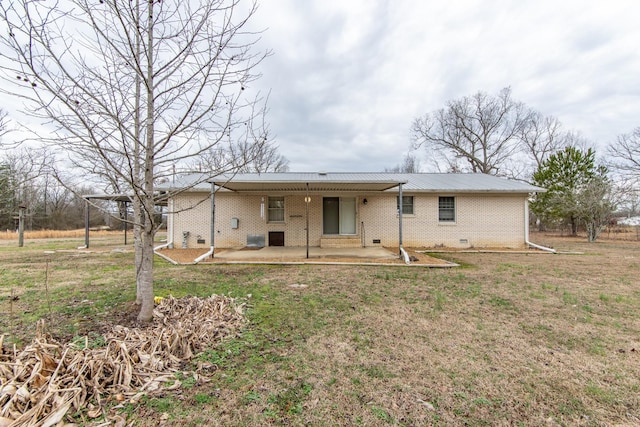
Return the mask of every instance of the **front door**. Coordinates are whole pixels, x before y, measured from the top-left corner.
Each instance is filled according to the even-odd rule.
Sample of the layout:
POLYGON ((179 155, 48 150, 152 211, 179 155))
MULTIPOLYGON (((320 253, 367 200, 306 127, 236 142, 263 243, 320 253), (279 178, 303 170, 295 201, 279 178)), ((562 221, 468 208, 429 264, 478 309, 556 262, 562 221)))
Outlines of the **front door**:
POLYGON ((323 197, 323 234, 328 235, 356 235, 356 199, 352 197, 323 197))

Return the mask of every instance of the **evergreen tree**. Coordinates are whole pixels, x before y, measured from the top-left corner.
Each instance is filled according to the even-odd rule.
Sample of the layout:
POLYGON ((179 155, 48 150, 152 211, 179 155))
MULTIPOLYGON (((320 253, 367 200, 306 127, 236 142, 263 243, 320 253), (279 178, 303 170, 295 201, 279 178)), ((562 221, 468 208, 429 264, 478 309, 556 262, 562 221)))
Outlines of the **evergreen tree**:
POLYGON ((567 147, 543 162, 533 176, 534 184, 547 189, 545 193, 539 193, 531 206, 533 212, 546 222, 560 221, 571 226, 572 235, 577 235, 578 223, 583 222, 587 231, 589 241, 594 241, 608 220, 614 207, 611 201, 611 184, 607 176, 607 169, 596 164, 594 150, 590 148, 584 151, 574 147, 567 147))

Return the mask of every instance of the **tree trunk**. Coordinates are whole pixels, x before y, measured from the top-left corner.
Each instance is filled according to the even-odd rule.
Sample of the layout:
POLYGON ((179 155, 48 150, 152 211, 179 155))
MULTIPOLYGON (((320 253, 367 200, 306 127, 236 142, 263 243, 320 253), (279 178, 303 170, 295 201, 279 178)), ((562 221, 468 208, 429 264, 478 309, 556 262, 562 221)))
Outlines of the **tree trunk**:
POLYGON ((142 219, 145 217, 143 216, 141 203, 136 196, 133 203, 134 219, 133 233, 134 237, 134 260, 136 276, 136 305, 142 305, 141 284, 141 274, 143 258, 143 241, 144 243, 142 219))
MULTIPOLYGON (((155 162, 154 155, 155 151, 154 118, 155 112, 153 67, 154 63, 153 48, 149 48, 146 56, 147 60, 146 81, 146 137, 144 155, 144 168, 143 187, 140 191, 144 218, 142 238, 141 262, 138 289, 138 294, 142 302, 138 320, 142 322, 148 322, 152 320, 154 303, 153 280, 153 255, 155 229, 154 218, 155 201, 154 192, 154 170, 155 162)), ((147 30, 148 46, 154 46, 154 24, 153 1, 148 2, 148 26, 147 30)))
MULTIPOLYGON (((141 305, 143 300, 141 292, 141 283, 140 274, 142 266, 142 220, 144 217, 140 200, 137 196, 133 199, 134 221, 134 226, 133 230, 134 238, 134 242, 136 278, 136 304, 141 305)), ((141 85, 141 78, 139 73, 136 73, 135 83, 134 130, 134 151, 133 168, 134 180, 137 184, 141 182, 140 134, 141 134, 140 121, 141 85)), ((140 32, 136 32, 136 44, 135 53, 138 63, 140 63, 141 57, 141 46, 140 32)), ((136 20, 136 24, 139 28, 140 6, 140 1, 137 0, 135 6, 136 20)))
POLYGON ((154 305, 153 275, 154 239, 155 232, 153 227, 147 219, 145 224, 143 233, 141 233, 142 237, 140 266, 137 285, 138 289, 138 294, 141 299, 141 308, 137 319, 142 322, 149 322, 152 320, 154 305))
POLYGON ((588 241, 590 243, 595 241, 597 237, 597 227, 594 223, 588 222, 586 225, 588 241))
POLYGON ((578 225, 577 220, 575 217, 571 217, 570 221, 571 231, 571 235, 574 237, 576 237, 578 233, 578 225))

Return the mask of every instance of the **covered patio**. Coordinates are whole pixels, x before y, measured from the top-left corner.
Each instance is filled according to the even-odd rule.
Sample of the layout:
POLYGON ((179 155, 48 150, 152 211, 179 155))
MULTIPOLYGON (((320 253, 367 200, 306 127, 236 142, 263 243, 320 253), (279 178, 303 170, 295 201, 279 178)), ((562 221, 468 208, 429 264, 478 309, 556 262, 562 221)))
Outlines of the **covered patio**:
MULTIPOLYGON (((257 174, 246 174, 229 177, 219 177, 209 180, 211 205, 210 232, 210 250, 195 259, 198 263, 207 258, 219 257, 221 253, 216 246, 216 218, 215 201, 217 191, 221 189, 236 194, 268 194, 273 193, 303 196, 305 209, 304 214, 290 216, 291 218, 298 217, 305 219, 302 225, 306 237, 303 257, 307 259, 317 256, 323 257, 322 249, 326 249, 322 242, 337 236, 344 242, 344 236, 356 240, 361 249, 365 249, 364 244, 360 244, 364 237, 357 229, 356 208, 355 209, 356 197, 351 197, 351 223, 347 232, 342 231, 343 220, 350 215, 335 215, 336 223, 332 224, 331 231, 327 231, 329 215, 325 214, 320 246, 311 246, 310 241, 310 205, 313 198, 319 198, 324 202, 323 209, 327 208, 329 199, 339 199, 339 197, 326 197, 327 194, 338 195, 342 194, 381 193, 394 188, 398 188, 398 198, 402 200, 402 189, 407 180, 393 179, 381 174, 343 174, 337 179, 326 173, 302 173, 275 175, 268 177, 257 174)), ((275 244, 268 243, 267 247, 282 255, 286 254, 293 258, 297 258, 301 242, 284 250, 284 236, 281 243, 275 244)), ((398 232, 399 250, 397 255, 390 254, 387 250, 384 256, 402 257, 402 209, 398 213, 398 232)), ((265 214, 265 202, 262 196, 260 211, 261 220, 265 214)), ((367 204, 367 199, 363 197, 363 203, 367 204)), ((347 255, 333 255, 338 256, 353 256, 353 254, 347 255)), ((362 258, 368 257, 365 253, 362 258)), ((237 228, 237 218, 235 222, 237 228)))

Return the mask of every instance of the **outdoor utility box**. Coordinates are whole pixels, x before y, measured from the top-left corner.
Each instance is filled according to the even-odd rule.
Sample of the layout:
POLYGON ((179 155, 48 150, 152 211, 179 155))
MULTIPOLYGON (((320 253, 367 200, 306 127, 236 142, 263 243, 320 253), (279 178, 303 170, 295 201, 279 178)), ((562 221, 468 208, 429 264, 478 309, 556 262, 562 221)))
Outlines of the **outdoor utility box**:
POLYGON ((235 218, 231 218, 231 228, 234 229, 238 229, 239 225, 239 219, 234 217, 235 218))
POLYGON ((248 234, 247 237, 247 247, 257 247, 261 248, 265 246, 265 235, 248 234))

